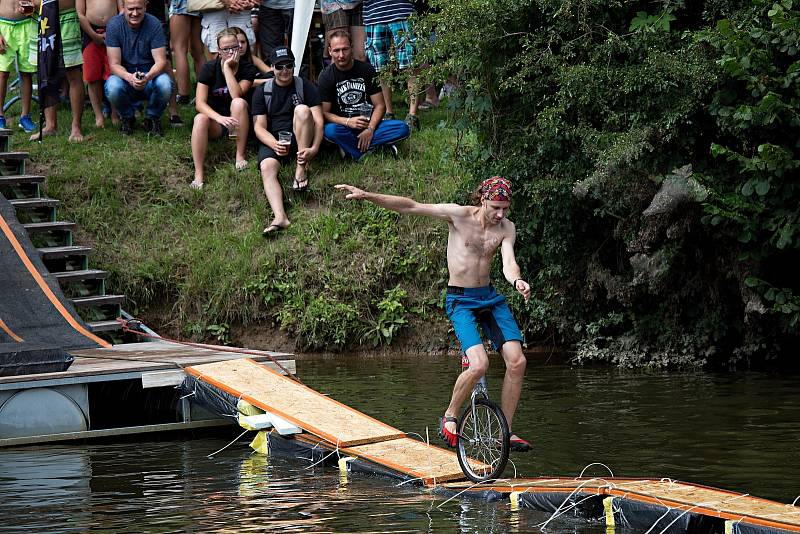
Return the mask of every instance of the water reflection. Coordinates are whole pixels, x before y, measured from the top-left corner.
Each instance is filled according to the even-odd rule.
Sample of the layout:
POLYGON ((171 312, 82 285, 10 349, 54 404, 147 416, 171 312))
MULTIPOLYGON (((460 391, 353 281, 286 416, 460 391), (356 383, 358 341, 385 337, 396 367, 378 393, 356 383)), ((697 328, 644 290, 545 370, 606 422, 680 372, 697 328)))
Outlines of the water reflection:
MULTIPOLYGON (((202 438, 34 447, 0 450, 0 523, 7 532, 261 532, 271 530, 300 532, 529 532, 546 522, 551 515, 526 509, 514 513, 507 502, 491 503, 457 498, 446 502, 447 496, 385 478, 355 475, 342 485, 337 469, 325 466, 308 467, 311 462, 252 454, 245 439, 211 458, 207 455, 225 446, 228 436, 202 438)), ((577 475, 590 462, 605 462, 617 476, 668 477, 741 491, 790 503, 799 493, 800 468, 796 461, 800 439, 800 407, 794 402, 796 378, 764 375, 640 374, 531 364, 514 429, 535 441, 536 453, 511 457, 520 475, 577 475)), ((438 358, 346 359, 298 360, 299 373, 307 384, 406 431, 413 431, 437 441, 435 422, 447 402, 459 362, 438 358)), ((564 516, 547 525, 549 531, 585 533, 605 532, 604 526, 564 516)), ((503 369, 493 361, 489 387, 497 392, 503 369)), ((600 465, 589 468, 587 475, 608 476, 600 465)))

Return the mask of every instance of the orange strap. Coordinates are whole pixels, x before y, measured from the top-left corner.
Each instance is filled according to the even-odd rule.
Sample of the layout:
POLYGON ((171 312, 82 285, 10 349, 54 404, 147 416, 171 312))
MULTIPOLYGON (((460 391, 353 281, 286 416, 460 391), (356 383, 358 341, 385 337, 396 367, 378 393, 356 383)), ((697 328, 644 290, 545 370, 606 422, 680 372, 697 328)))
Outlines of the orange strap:
POLYGON ((65 320, 79 333, 103 347, 108 348, 112 345, 96 336, 87 330, 79 323, 75 319, 66 309, 58 299, 47 284, 26 254, 24 249, 14 235, 11 229, 1 214, 0 217, 0 227, 21 260, 37 284, 48 299, 65 320))
POLYGON ((23 342, 24 340, 13 332, 6 324, 1 318, 0 320, 0 329, 1 329, 8 335, 17 342, 23 342))

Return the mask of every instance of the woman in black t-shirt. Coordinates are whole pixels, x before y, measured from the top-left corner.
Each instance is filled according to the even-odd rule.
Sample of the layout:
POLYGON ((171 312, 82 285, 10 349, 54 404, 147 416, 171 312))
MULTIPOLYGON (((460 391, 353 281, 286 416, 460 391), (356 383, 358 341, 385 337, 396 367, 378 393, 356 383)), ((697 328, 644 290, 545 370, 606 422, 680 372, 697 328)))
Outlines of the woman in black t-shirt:
POLYGON ((195 168, 195 177, 190 186, 196 189, 202 188, 204 180, 204 163, 209 139, 214 139, 227 136, 236 140, 235 168, 243 171, 247 166, 245 151, 249 127, 248 104, 244 97, 250 89, 256 74, 256 70, 252 63, 241 59, 241 48, 235 31, 230 27, 219 32, 217 39, 219 54, 216 60, 206 63, 199 75, 196 91, 196 106, 197 114, 194 119, 191 142, 193 159, 195 168))

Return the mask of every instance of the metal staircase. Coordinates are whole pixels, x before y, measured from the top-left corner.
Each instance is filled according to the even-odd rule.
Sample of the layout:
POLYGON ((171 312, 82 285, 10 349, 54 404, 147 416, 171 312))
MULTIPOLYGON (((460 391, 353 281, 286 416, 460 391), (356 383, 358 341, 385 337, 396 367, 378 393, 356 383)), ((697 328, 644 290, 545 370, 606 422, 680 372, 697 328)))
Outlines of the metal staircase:
POLYGON ((107 294, 106 281, 108 272, 89 268, 88 257, 92 251, 91 247, 75 245, 72 240, 75 223, 57 220, 59 201, 41 196, 45 176, 26 174, 25 169, 28 152, 9 152, 11 129, 0 129, 0 193, 14 206, 18 219, 27 231, 31 240, 40 253, 43 263, 59 282, 63 292, 92 331, 114 343, 120 342, 122 337, 121 326, 116 319, 122 315, 122 305, 126 299, 124 295, 107 294))

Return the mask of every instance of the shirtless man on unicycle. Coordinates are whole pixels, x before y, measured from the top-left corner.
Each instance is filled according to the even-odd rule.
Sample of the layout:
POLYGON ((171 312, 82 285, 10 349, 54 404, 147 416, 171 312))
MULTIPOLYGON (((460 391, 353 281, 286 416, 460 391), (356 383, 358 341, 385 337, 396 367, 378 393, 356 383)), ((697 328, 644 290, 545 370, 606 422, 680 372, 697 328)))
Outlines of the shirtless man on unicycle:
MULTIPOLYGON (((478 330, 478 323, 484 324, 484 332, 505 360, 506 370, 502 387, 501 406, 510 430, 520 394, 527 361, 521 347, 522 336, 503 295, 497 293, 490 283, 490 266, 495 252, 500 249, 505 279, 527 300, 530 294, 530 286, 522 277, 513 251, 516 233, 514 224, 506 218, 511 202, 511 183, 502 177, 493 177, 482 182, 476 193, 480 201, 479 206, 463 206, 456 204, 425 204, 406 197, 371 193, 343 183, 334 187, 347 191, 346 199, 366 200, 385 208, 404 214, 428 216, 446 221, 449 228, 447 255, 449 275, 446 304, 446 309, 462 348, 469 360, 469 368, 460 374, 455 384, 451 401, 440 421, 439 434, 451 448, 458 444, 457 415, 476 384, 488 369, 488 357, 478 330)), ((528 451, 532 446, 511 431, 511 451, 528 451)))

